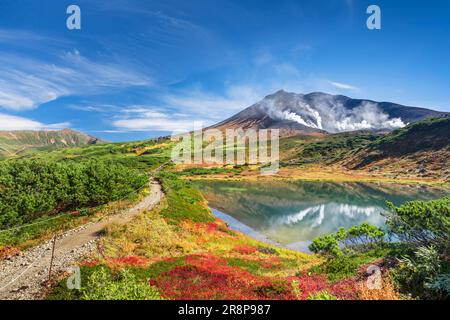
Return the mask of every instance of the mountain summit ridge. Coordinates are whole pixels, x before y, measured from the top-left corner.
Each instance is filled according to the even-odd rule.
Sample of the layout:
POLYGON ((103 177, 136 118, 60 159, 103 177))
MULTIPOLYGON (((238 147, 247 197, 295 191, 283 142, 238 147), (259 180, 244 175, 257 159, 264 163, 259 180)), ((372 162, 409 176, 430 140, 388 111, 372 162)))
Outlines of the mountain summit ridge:
POLYGON ((231 128, 256 129, 280 129, 282 136, 301 134, 322 134, 364 130, 394 130, 405 126, 410 123, 433 117, 449 116, 450 113, 442 112, 424 108, 407 106, 389 102, 379 102, 367 99, 355 99, 342 95, 334 95, 322 92, 312 92, 307 94, 288 92, 281 89, 231 117, 211 127, 221 129, 231 128))
POLYGON ((26 130, 0 131, 0 158, 20 155, 33 150, 50 150, 65 147, 73 147, 96 144, 102 142, 102 140, 84 133, 71 129, 64 129, 60 130, 26 130))

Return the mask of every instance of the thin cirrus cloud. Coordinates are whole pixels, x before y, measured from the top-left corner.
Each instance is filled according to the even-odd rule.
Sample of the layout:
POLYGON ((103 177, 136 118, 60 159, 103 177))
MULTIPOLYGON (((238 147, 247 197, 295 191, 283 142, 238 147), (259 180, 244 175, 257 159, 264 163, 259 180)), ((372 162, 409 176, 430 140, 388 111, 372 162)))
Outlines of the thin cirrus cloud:
POLYGON ((49 62, 18 55, 0 54, 0 108, 16 111, 30 110, 37 107, 41 104, 55 100, 60 97, 77 94, 93 94, 98 93, 107 88, 138 86, 152 86, 151 78, 119 64, 96 62, 82 56, 77 50, 59 55, 56 60, 49 62))
POLYGON ((145 107, 132 107, 124 112, 128 114, 125 118, 113 121, 113 125, 121 132, 136 132, 159 131, 166 132, 170 131, 175 132, 181 132, 188 131, 193 129, 193 120, 187 119, 182 116, 178 116, 174 117, 171 115, 145 107), (132 113, 132 116, 127 116, 132 113))
POLYGON ((22 117, 9 115, 0 113, 0 130, 44 130, 61 129, 69 127, 72 125, 68 122, 59 123, 55 124, 46 124, 26 118, 22 117))
POLYGON ((122 132, 143 131, 186 131, 192 130, 195 122, 200 122, 205 126, 210 125, 219 121, 244 107, 248 106, 261 99, 262 95, 259 88, 248 86, 230 86, 223 95, 216 94, 197 88, 166 94, 161 97, 161 106, 133 106, 121 108, 121 115, 111 123, 113 126, 122 132))
POLYGON ((338 82, 333 81, 329 81, 330 84, 336 88, 344 90, 348 90, 355 91, 359 90, 359 88, 355 86, 349 84, 338 82))

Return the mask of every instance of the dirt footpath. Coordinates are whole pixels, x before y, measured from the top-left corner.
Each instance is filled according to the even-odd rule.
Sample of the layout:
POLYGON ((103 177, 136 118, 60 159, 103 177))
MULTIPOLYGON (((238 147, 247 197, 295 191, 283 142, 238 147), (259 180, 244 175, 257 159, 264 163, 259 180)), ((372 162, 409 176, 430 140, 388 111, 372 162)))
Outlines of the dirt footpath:
MULTIPOLYGON (((66 271, 84 256, 96 249, 96 243, 100 236, 100 232, 108 225, 114 223, 124 224, 130 221, 137 215, 143 211, 153 209, 160 201, 164 195, 159 183, 152 179, 150 180, 150 194, 132 208, 120 214, 107 217, 98 222, 92 222, 67 232, 57 238, 56 243, 52 268, 52 274, 55 274, 66 271)), ((41 299, 44 291, 44 284, 48 277, 49 267, 52 254, 52 239, 43 244, 26 251, 19 255, 6 260, 0 261, 0 300, 37 299, 41 299)))

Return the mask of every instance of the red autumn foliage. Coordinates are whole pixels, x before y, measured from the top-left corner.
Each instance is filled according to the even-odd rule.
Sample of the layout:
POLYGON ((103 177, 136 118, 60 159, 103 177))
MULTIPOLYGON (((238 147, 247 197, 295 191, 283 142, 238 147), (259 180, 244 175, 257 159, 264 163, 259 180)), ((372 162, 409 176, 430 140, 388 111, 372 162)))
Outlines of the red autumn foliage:
POLYGON ((206 231, 209 232, 215 232, 218 228, 218 227, 217 223, 213 222, 210 222, 206 224, 206 231))
POLYGON ((251 254, 256 252, 257 250, 257 248, 253 246, 243 245, 239 245, 234 247, 234 250, 242 254, 251 254))
POLYGON ((142 257, 136 256, 127 256, 129 257, 113 258, 109 258, 108 261, 109 263, 121 265, 134 266, 140 267, 148 265, 151 261, 148 259, 142 257))
POLYGON ((184 300, 201 299, 207 300, 215 299, 257 300, 264 299, 277 299, 290 300, 299 298, 306 299, 312 294, 325 290, 341 299, 357 299, 355 280, 345 280, 332 284, 322 275, 309 276, 305 274, 295 277, 270 277, 254 275, 238 267, 229 266, 226 260, 210 254, 197 254, 184 257, 184 264, 165 272, 150 280, 149 284, 157 286, 164 298, 184 300), (298 285, 300 297, 297 297, 293 289, 294 285, 298 285))
POLYGON ((192 299, 257 299, 255 294, 251 295, 252 291, 252 284, 259 279, 247 272, 234 267, 230 267, 225 260, 211 255, 190 255, 185 258, 186 265, 178 266, 171 270, 160 275, 156 280, 156 284, 161 292, 166 298, 187 300, 192 299))
POLYGON ((86 259, 80 263, 81 266, 94 267, 100 264, 98 260, 94 259, 86 259))
POLYGON ((357 291, 356 282, 352 279, 346 279, 339 281, 335 283, 330 283, 325 275, 314 275, 302 274, 302 275, 295 277, 290 278, 291 281, 296 280, 301 293, 301 299, 307 299, 310 295, 324 290, 340 299, 348 300, 357 299, 357 291))
POLYGON ((203 231, 203 230, 209 233, 212 233, 218 230, 219 226, 216 222, 210 222, 204 223, 202 222, 198 222, 194 224, 196 230, 201 231, 199 230, 203 231))

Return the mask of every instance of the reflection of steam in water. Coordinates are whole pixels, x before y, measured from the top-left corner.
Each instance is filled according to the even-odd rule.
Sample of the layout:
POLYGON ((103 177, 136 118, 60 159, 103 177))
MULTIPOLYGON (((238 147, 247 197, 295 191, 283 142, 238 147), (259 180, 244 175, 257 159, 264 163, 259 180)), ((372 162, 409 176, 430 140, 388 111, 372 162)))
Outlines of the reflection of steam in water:
POLYGON ((274 216, 270 221, 269 225, 263 232, 273 239, 286 245, 298 242, 308 241, 318 236, 336 231, 340 227, 346 228, 366 222, 379 226, 383 225, 384 221, 382 214, 386 209, 376 206, 363 206, 352 204, 330 202, 301 209, 297 212, 274 216))
POLYGON ((307 250, 307 245, 313 238, 337 231, 340 227, 347 228, 366 222, 378 226, 382 226, 385 220, 382 214, 387 210, 386 201, 390 201, 397 205, 413 200, 426 200, 440 198, 448 194, 449 189, 411 185, 406 185, 352 182, 346 183, 316 181, 272 182, 265 182, 204 181, 196 183, 208 200, 210 206, 228 215, 228 222, 232 228, 250 235, 258 239, 265 237, 287 247, 303 251, 307 250))
POLYGON ((372 206, 368 207, 363 207, 355 205, 345 204, 330 203, 328 204, 323 204, 303 209, 296 213, 274 218, 270 221, 272 225, 293 225, 301 222, 308 217, 312 217, 312 223, 310 223, 310 227, 316 227, 321 226, 325 218, 325 213, 337 215, 343 215, 349 219, 358 219, 375 215, 379 215, 385 211, 384 209, 372 206))

